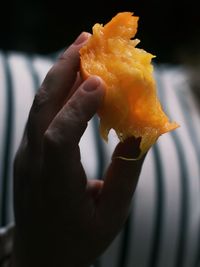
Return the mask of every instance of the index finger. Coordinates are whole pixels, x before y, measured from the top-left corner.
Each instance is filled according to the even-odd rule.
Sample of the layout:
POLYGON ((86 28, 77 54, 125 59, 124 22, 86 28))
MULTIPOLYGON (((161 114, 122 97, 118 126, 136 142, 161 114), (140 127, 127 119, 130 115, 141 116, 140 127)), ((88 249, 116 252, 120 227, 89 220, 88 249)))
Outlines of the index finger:
POLYGON ((32 105, 27 126, 27 132, 29 140, 33 143, 33 146, 40 144, 44 133, 55 116, 60 110, 66 101, 67 98, 70 93, 77 78, 77 74, 79 70, 79 64, 80 60, 79 51, 82 46, 86 42, 90 35, 89 33, 83 32, 67 50, 61 55, 53 66, 49 71, 46 76, 36 96, 32 105))

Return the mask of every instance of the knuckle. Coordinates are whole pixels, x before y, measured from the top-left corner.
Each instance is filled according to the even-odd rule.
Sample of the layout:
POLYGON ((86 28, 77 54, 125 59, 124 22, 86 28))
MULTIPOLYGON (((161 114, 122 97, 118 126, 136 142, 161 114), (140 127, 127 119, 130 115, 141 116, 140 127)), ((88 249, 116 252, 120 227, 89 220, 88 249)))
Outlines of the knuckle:
POLYGON ((42 83, 38 92, 40 95, 40 93, 45 95, 46 96, 48 95, 47 92, 49 93, 52 89, 54 85, 56 80, 57 80, 57 74, 58 76, 57 72, 58 66, 57 68, 57 63, 55 63, 49 70, 44 79, 42 83))
POLYGON ((79 111, 78 104, 77 105, 76 101, 73 101, 69 100, 67 104, 68 106, 68 116, 71 115, 69 116, 73 118, 73 120, 80 120, 80 117, 81 115, 79 111))
POLYGON ((78 54, 79 52, 78 53, 77 48, 76 50, 72 44, 71 46, 70 46, 58 56, 58 62, 64 62, 69 61, 74 58, 74 54, 78 54))
POLYGON ((41 87, 36 94, 34 98, 32 107, 31 111, 34 112, 39 112, 44 106, 47 102, 48 101, 48 97, 47 92, 45 88, 46 87, 41 86, 41 87))
POLYGON ((67 112, 67 119, 69 128, 67 129, 72 128, 73 130, 73 132, 78 132, 82 135, 87 127, 88 123, 88 121, 85 115, 84 109, 83 111, 81 108, 81 103, 80 105, 79 101, 71 101, 69 100, 67 104, 68 105, 67 112))
POLYGON ((54 160, 56 154, 57 156, 59 152, 62 147, 60 144, 59 138, 57 134, 55 138, 55 134, 50 130, 48 130, 44 133, 43 142, 43 147, 44 155, 50 159, 53 158, 54 160))
POLYGON ((58 129, 47 129, 45 133, 44 132, 43 142, 44 146, 44 150, 49 153, 52 151, 52 153, 57 153, 55 154, 62 153, 63 153, 63 150, 66 150, 66 146, 69 146, 70 144, 70 142, 66 141, 69 139, 65 137, 64 133, 63 133, 58 129))
POLYGON ((51 130, 47 129, 45 133, 44 134, 43 143, 44 141, 44 147, 45 149, 48 148, 55 150, 58 146, 59 148, 59 136, 58 134, 54 135, 56 134, 51 130), (56 135, 56 139, 55 137, 56 135))
POLYGON ((51 84, 51 83, 55 78, 55 74, 56 76, 55 72, 56 66, 56 62, 49 70, 43 82, 44 85, 45 83, 45 86, 51 84))
POLYGON ((85 113, 83 109, 82 111, 81 105, 79 101, 76 101, 72 100, 74 101, 69 100, 67 104, 68 106, 68 117, 71 117, 73 119, 74 123, 79 124, 81 126, 83 124, 85 125, 86 120, 85 117, 85 113))
POLYGON ((58 130, 53 130, 49 129, 45 132, 43 142, 43 150, 45 155, 50 159, 55 160, 53 159, 59 160, 57 159, 62 159, 72 153, 74 149, 74 145, 70 137, 58 130))
POLYGON ((59 62, 66 61, 66 52, 62 52, 58 57, 57 60, 59 62))

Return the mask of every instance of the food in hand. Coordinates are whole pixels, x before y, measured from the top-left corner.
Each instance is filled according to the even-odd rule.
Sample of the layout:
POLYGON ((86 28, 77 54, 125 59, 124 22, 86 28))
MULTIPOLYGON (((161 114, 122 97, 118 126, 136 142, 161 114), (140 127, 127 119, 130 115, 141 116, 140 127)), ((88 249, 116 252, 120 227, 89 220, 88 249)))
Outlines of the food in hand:
POLYGON ((173 130, 179 126, 176 122, 170 122, 168 117, 163 110, 157 94, 156 82, 154 78, 152 61, 153 55, 140 48, 137 47, 140 41, 134 38, 137 31, 138 23, 138 17, 129 12, 120 12, 114 17, 104 26, 98 23, 93 26, 93 32, 87 43, 80 49, 81 67, 81 76, 85 79, 92 75, 98 75, 103 79, 106 85, 106 91, 104 100, 98 112, 100 119, 100 134, 107 142, 110 129, 114 129, 119 139, 123 141, 127 138, 133 136, 136 138, 141 138, 140 147, 140 156, 142 156, 156 141, 160 135, 173 130))

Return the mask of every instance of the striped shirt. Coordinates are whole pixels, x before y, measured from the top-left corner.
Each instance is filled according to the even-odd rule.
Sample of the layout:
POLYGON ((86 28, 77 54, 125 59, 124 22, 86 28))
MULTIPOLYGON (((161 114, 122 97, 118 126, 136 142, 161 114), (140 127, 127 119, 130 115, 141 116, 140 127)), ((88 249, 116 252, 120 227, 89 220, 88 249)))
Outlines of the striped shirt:
MULTIPOLYGON (((200 137, 200 115, 189 84, 188 73, 185 68, 177 66, 160 65, 155 67, 155 77, 157 81, 159 97, 165 111, 171 120, 178 122, 182 126, 174 131, 163 135, 150 150, 145 161, 133 201, 130 215, 123 229, 103 255, 95 263, 95 267, 200 267, 200 137)), ((53 57, 47 57, 35 55, 28 55, 17 53, 6 53, 0 52, 0 223, 2 227, 14 223, 13 213, 12 174, 13 160, 23 133, 24 127, 35 93, 54 61, 53 57)), ((118 140, 111 130, 108 145, 98 135, 98 120, 95 116, 89 123, 86 131, 80 142, 82 161, 89 178, 101 177, 110 160, 112 152, 118 140)), ((0 247, 0 266, 3 261, 0 247)))

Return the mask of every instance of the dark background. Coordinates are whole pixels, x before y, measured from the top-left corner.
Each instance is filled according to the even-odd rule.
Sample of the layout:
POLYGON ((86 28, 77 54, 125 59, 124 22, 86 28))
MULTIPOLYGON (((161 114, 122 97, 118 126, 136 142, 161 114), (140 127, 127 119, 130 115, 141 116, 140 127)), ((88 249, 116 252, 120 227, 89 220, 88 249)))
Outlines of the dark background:
POLYGON ((123 11, 130 11, 140 17, 139 24, 139 28, 137 36, 141 41, 140 47, 156 55, 156 60, 162 62, 178 62, 196 57, 200 50, 200 21, 199 8, 197 7, 198 1, 162 0, 127 0, 115 1, 109 0, 93 1, 75 1, 71 2, 67 0, 65 2, 59 1, 17 0, 19 1, 11 1, 4 2, 4 7, 1 8, 0 25, 0 49, 5 50, 13 50, 45 54, 53 53, 65 47, 72 42, 81 31, 87 31, 91 32, 93 24, 97 22, 105 24, 118 12, 123 11))

